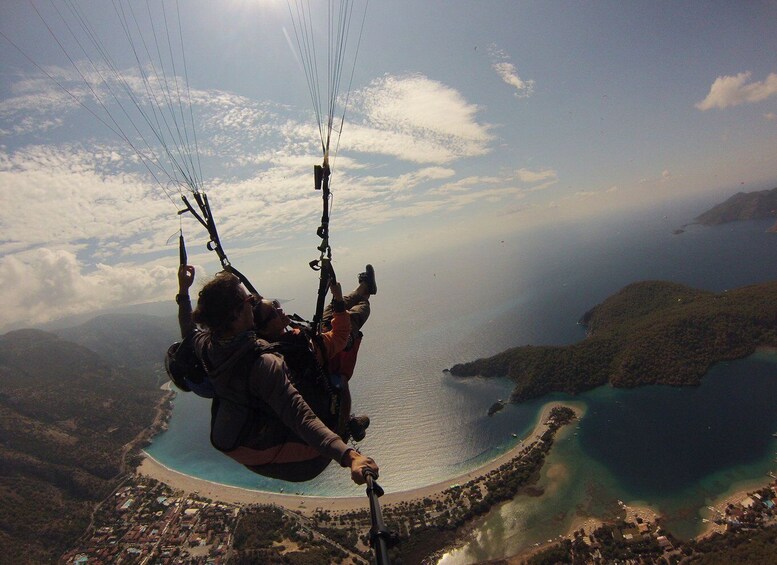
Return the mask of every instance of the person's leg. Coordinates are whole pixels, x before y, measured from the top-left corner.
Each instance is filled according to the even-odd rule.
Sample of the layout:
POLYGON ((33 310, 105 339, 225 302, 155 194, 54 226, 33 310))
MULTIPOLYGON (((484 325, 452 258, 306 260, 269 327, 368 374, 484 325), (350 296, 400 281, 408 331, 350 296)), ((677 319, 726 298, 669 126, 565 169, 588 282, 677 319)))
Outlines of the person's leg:
POLYGON ((346 310, 349 314, 351 325, 351 331, 352 335, 356 336, 367 321, 370 315, 370 305, 369 298, 360 293, 357 288, 357 290, 345 296, 344 298, 346 310))
MULTIPOLYGON (((369 317, 370 313, 370 306, 369 297, 377 292, 377 288, 374 270, 372 266, 368 264, 365 271, 358 275, 358 285, 356 289, 344 297, 345 306, 349 314, 352 328, 351 332, 354 340, 358 337, 361 329, 369 317)), ((322 318, 324 327, 331 326, 331 321, 333 314, 333 310, 331 304, 325 308, 322 318)))

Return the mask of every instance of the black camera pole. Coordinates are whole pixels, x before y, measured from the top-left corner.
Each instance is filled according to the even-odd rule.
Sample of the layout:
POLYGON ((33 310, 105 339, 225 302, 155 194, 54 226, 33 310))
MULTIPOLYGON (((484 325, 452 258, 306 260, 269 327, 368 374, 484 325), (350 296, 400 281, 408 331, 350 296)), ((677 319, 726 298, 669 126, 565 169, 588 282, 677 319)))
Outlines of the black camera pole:
POLYGON ((378 498, 384 494, 383 490, 374 479, 373 473, 365 472, 367 486, 366 493, 369 499, 372 525, 370 532, 370 545, 374 551, 377 565, 389 565, 388 548, 389 543, 393 541, 394 535, 387 529, 383 520, 382 514, 378 498))

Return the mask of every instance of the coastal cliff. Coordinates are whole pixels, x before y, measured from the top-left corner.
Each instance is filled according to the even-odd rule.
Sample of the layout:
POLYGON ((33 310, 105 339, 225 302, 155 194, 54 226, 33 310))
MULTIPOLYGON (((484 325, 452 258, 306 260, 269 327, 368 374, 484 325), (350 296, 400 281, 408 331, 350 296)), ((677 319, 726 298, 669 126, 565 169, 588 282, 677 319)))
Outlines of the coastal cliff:
POLYGON ((619 387, 632 387, 649 384, 696 385, 714 363, 744 357, 753 353, 758 346, 777 346, 777 281, 749 286, 716 294, 665 281, 645 281, 629 285, 585 314, 580 322, 588 329, 587 339, 569 346, 525 346, 513 348, 491 357, 453 366, 450 370, 454 376, 508 376, 516 383, 510 400, 519 401, 542 396, 551 392, 565 392, 575 394, 606 384, 619 387))
MULTIPOLYGON (((742 192, 738 193, 695 218, 697 223, 707 226, 718 225, 736 221, 777 218, 777 188, 773 189, 747 193, 742 192)), ((777 223, 766 231, 777 232, 777 223)))

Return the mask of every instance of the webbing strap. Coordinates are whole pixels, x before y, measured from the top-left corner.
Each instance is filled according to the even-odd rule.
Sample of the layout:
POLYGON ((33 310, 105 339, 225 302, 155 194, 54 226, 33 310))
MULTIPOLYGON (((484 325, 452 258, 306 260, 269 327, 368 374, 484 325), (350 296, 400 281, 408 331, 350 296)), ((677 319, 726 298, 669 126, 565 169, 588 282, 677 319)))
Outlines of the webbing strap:
POLYGON ((329 201, 331 193, 329 187, 329 181, 331 172, 328 163, 328 158, 326 154, 322 165, 314 167, 314 181, 316 190, 321 190, 323 207, 321 220, 321 224, 315 233, 323 240, 317 248, 320 252, 319 259, 309 262, 312 269, 320 271, 319 284, 316 306, 316 310, 313 320, 313 329, 316 334, 320 333, 326 295, 331 283, 337 280, 331 264, 331 247, 329 243, 329 201))
POLYGON ((260 295, 248 279, 248 278, 232 265, 222 247, 214 219, 211 212, 207 196, 205 193, 195 192, 193 195, 199 209, 199 214, 193 207, 184 194, 181 197, 187 209, 179 211, 179 215, 189 212, 208 232, 210 239, 207 245, 208 249, 216 252, 223 269, 235 275, 252 294, 260 295))

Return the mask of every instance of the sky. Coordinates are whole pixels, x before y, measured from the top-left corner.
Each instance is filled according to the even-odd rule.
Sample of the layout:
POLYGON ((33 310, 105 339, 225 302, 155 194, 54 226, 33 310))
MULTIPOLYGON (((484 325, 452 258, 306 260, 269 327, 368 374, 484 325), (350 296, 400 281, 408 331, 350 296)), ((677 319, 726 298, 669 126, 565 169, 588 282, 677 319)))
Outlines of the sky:
MULTIPOLYGON (((651 208, 668 213, 676 199, 777 187, 777 4, 773 2, 667 2, 379 1, 354 2, 343 60, 331 157, 333 198, 330 231, 336 268, 351 271, 366 261, 389 264, 482 237, 497 237, 560 220, 595 221, 598 217, 651 208)), ((189 259, 203 276, 219 270, 215 255, 206 249, 207 235, 182 208, 176 176, 143 165, 137 153, 163 160, 173 138, 187 142, 229 258, 268 296, 291 296, 300 291, 299 279, 313 276, 306 263, 317 258, 321 195, 313 189, 312 166, 322 162, 321 140, 295 31, 295 3, 278 0, 67 2, 4 0, 0 10, 0 331, 115 306, 169 300, 175 295, 179 229, 188 241, 189 259), (148 83, 178 86, 185 104, 159 103, 160 112, 172 108, 184 125, 160 142, 127 100, 131 93, 147 111, 148 83), (130 43, 119 22, 122 8, 140 31, 130 43)), ((318 72, 313 82, 326 92, 326 3, 314 1, 310 9, 318 72)))

